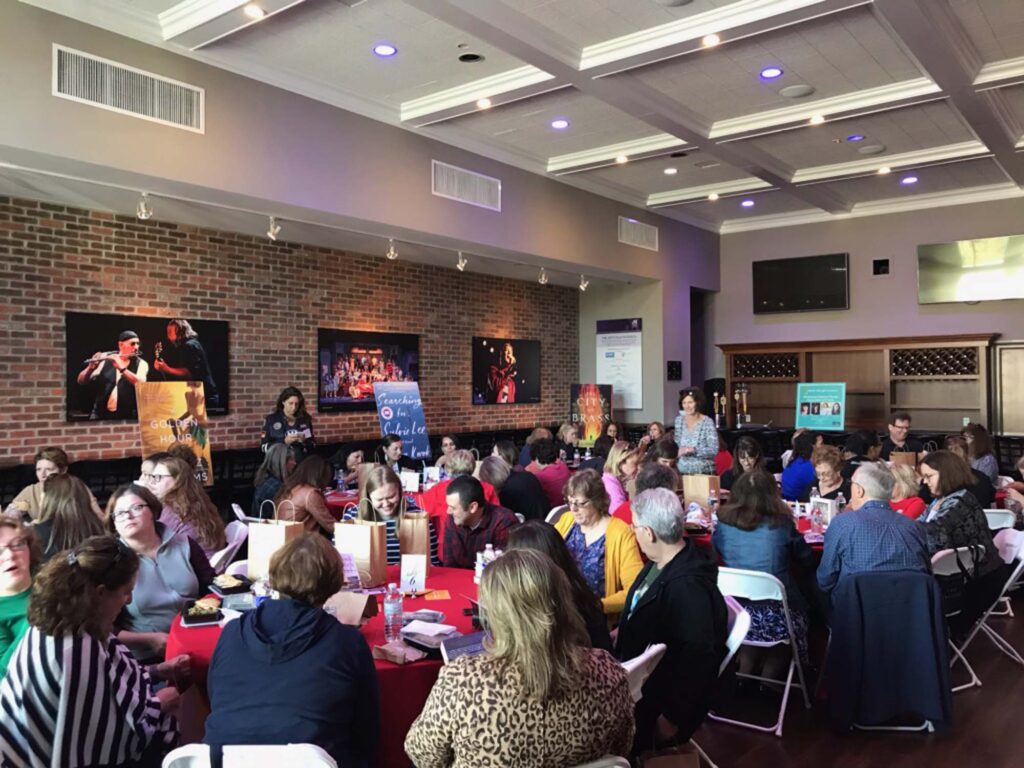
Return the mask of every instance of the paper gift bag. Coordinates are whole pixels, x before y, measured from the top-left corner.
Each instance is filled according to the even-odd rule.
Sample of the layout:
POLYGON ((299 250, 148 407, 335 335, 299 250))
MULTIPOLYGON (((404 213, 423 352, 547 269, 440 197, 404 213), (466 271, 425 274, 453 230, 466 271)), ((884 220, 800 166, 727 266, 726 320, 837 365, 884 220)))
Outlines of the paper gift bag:
MULTIPOLYGON (((304 534, 304 526, 298 522, 277 519, 278 511, 272 501, 266 501, 260 508, 260 520, 248 523, 248 577, 254 581, 268 575, 270 560, 274 553, 290 541, 304 534), (269 502, 273 517, 269 519, 262 519, 263 510, 269 502)), ((282 507, 291 501, 282 502, 282 507)))
POLYGON ((398 524, 398 535, 401 555, 424 555, 427 563, 425 575, 429 575, 430 555, 430 523, 427 513, 404 513, 398 524))
POLYGON ((362 586, 366 588, 380 586, 387 581, 387 531, 386 524, 369 521, 355 520, 342 522, 335 526, 335 545, 339 552, 351 555, 355 561, 362 586))
POLYGON ((702 508, 707 506, 709 496, 712 491, 720 497, 720 481, 718 475, 682 475, 684 503, 697 502, 702 508))
POLYGON ((913 452, 890 452, 890 461, 894 464, 901 464, 913 467, 916 467, 917 463, 917 453, 913 452))

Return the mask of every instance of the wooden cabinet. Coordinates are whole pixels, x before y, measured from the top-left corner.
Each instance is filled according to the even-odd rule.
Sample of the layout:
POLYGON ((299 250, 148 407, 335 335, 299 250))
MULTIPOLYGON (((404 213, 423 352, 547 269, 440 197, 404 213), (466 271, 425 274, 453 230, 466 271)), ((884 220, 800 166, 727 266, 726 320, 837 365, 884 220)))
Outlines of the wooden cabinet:
MULTIPOLYGON (((965 418, 987 424, 989 415, 988 351, 995 335, 964 335, 957 336, 779 343, 744 345, 719 345, 725 354, 728 423, 735 427, 736 411, 733 396, 738 387, 748 389, 747 404, 751 422, 792 428, 795 420, 796 385, 800 382, 847 382, 847 429, 882 429, 893 411, 906 410, 911 414, 914 430, 957 431, 965 418)), ((1017 358, 1008 359, 1007 370, 1014 372, 1017 358)))

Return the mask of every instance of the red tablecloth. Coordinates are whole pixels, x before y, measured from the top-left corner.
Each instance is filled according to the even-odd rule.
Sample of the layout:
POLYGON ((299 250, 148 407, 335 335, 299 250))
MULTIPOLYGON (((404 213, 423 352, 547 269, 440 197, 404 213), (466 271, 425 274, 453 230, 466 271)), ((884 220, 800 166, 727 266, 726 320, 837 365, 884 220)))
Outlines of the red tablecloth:
MULTIPOLYGON (((407 731, 422 709, 439 673, 441 661, 425 660, 402 666, 378 659, 375 663, 380 689, 382 720, 377 765, 386 768, 410 765, 403 747, 407 731)), ((465 596, 476 598, 477 592, 472 570, 432 567, 426 585, 432 590, 448 590, 449 600, 429 600, 425 597, 405 598, 405 610, 412 611, 424 608, 441 611, 446 615, 444 623, 454 625, 463 633, 474 632, 471 618, 463 615, 463 609, 470 606, 465 596)), ((181 626, 179 617, 173 622, 169 635, 166 652, 167 659, 186 652, 190 655, 194 679, 205 697, 208 669, 221 629, 217 627, 186 628, 181 626)), ((384 643, 383 609, 360 629, 371 648, 384 643)), ((389 566, 388 580, 398 581, 398 566, 389 566)))
MULTIPOLYGON (((334 490, 323 494, 328 507, 332 514, 337 520, 341 519, 346 509, 353 505, 358 504, 359 498, 358 491, 352 490, 342 491, 334 490)), ((409 493, 405 495, 415 504, 417 508, 423 509, 422 497, 423 491, 415 493, 409 493)))

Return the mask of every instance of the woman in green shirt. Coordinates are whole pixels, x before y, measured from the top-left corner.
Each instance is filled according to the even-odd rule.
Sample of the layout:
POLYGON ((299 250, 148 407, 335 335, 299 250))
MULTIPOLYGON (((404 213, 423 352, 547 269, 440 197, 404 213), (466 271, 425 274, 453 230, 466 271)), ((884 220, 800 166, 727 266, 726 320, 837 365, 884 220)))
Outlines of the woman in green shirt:
POLYGON ((33 532, 16 520, 0 517, 0 678, 4 675, 10 658, 28 627, 26 618, 33 573, 41 559, 41 548, 33 532))

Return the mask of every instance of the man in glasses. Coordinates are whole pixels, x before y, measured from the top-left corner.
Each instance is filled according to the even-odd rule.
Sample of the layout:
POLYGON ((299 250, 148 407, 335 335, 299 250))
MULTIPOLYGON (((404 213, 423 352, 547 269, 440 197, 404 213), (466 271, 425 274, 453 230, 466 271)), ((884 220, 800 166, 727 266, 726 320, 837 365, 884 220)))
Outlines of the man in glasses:
POLYGON ((911 428, 911 415, 905 411, 897 411, 892 414, 887 426, 889 435, 882 443, 880 458, 885 461, 890 461, 890 454, 894 452, 920 454, 925 450, 922 442, 908 435, 911 428))
POLYGON ((96 392, 90 419, 127 419, 137 417, 137 403, 134 384, 147 381, 149 365, 141 357, 139 352, 140 342, 138 334, 128 329, 119 333, 116 352, 96 352, 77 376, 77 383, 83 386, 94 385, 96 392))

